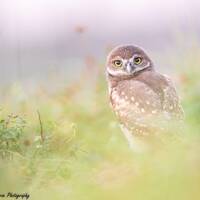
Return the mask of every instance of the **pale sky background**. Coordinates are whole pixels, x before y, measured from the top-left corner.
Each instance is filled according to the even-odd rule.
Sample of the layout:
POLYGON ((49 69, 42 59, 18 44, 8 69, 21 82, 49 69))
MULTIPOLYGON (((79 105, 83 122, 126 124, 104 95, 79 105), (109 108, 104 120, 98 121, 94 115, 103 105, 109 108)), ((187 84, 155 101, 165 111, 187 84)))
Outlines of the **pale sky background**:
POLYGON ((141 46, 153 55, 163 52, 167 56, 170 49, 175 49, 179 53, 190 47, 194 38, 199 41, 200 27, 200 18, 199 20, 200 4, 198 0, 170 0, 166 1, 160 0, 100 0, 102 1, 89 0, 0 0, 0 82, 7 82, 14 81, 18 79, 34 80, 45 78, 50 69, 61 71, 69 77, 81 67, 85 56, 89 55, 94 56, 98 62, 103 63, 106 55, 106 49, 111 46, 126 43, 133 43, 141 46), (76 31, 78 27, 84 27, 85 32, 80 34, 76 31))

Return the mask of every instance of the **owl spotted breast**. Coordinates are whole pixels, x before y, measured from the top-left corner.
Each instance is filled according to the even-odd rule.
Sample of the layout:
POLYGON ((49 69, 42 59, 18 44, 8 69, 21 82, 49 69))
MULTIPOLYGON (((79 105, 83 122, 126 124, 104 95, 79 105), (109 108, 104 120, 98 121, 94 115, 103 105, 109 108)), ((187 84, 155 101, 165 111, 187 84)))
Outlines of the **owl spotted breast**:
POLYGON ((141 48, 131 45, 127 45, 125 46, 120 46, 113 49, 108 56, 107 60, 106 69, 109 88, 110 101, 113 109, 115 112, 122 126, 123 131, 128 139, 134 135, 141 136, 156 134, 162 132, 166 132, 170 124, 176 124, 176 122, 183 119, 183 111, 179 102, 179 99, 172 81, 167 77, 157 72, 154 67, 153 63, 146 53, 141 48))

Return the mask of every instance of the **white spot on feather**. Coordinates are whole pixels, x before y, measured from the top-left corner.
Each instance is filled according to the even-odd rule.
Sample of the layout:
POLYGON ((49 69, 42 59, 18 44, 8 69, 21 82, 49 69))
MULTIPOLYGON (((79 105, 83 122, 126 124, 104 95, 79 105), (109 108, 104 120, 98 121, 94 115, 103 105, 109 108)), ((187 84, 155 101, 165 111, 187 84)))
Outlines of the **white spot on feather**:
POLYGON ((146 104, 149 105, 151 103, 148 101, 146 101, 146 104))
POLYGON ((157 112, 157 110, 153 110, 152 113, 152 114, 156 114, 157 112))

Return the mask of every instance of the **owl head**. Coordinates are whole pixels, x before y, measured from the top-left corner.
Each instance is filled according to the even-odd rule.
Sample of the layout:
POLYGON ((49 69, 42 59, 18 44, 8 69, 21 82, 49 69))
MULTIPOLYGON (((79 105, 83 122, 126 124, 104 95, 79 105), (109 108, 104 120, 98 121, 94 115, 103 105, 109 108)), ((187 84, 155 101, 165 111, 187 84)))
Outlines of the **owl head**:
POLYGON ((107 63, 106 68, 108 75, 110 75, 114 77, 121 77, 132 76, 137 75, 137 74, 146 70, 152 70, 153 68, 153 64, 149 57, 147 55, 141 48, 131 45, 126 45, 122 46, 119 46, 113 49, 109 54, 107 59, 107 63))

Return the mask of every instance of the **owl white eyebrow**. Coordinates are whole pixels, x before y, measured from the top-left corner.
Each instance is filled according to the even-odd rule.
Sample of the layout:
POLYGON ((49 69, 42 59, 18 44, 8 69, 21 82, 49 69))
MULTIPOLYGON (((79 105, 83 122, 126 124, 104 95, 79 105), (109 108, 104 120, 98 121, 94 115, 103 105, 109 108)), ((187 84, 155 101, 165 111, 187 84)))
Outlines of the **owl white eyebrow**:
POLYGON ((141 56, 140 54, 134 54, 131 58, 127 59, 122 59, 123 62, 124 60, 123 65, 124 63, 125 62, 130 61, 128 62, 133 62, 134 58, 138 57, 142 57, 141 56))
POLYGON ((123 65, 124 65, 131 59, 122 59, 123 65))
POLYGON ((135 54, 131 57, 133 58, 138 57, 143 57, 139 54, 135 54))
POLYGON ((136 57, 143 57, 139 54, 134 54, 129 60, 129 61, 133 61, 136 57))

